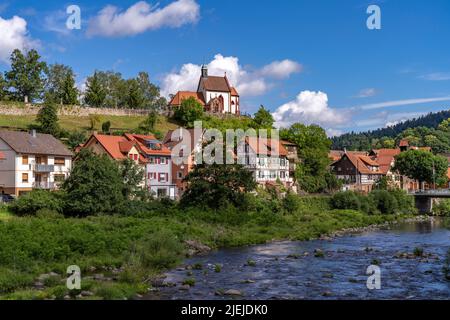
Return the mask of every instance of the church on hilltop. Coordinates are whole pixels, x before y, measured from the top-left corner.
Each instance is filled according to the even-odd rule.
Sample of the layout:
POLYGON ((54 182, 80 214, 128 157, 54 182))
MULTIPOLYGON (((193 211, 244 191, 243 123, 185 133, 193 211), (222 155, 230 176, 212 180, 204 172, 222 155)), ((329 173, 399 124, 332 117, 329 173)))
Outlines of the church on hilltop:
POLYGON ((226 73, 223 77, 217 76, 209 76, 207 67, 203 65, 201 70, 201 74, 196 92, 190 91, 180 91, 175 94, 169 103, 169 107, 172 111, 175 108, 180 106, 183 100, 187 99, 192 97, 202 104, 206 112, 218 114, 223 114, 227 113, 236 115, 240 115, 239 95, 236 89, 230 85, 226 73))

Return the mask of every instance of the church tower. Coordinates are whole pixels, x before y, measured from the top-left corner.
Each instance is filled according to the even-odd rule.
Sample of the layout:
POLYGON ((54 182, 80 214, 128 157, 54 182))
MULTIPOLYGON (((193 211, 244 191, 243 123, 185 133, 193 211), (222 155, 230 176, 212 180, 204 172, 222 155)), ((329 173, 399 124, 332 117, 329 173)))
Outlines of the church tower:
POLYGON ((208 76, 208 70, 206 65, 202 65, 201 73, 203 78, 207 78, 208 76))

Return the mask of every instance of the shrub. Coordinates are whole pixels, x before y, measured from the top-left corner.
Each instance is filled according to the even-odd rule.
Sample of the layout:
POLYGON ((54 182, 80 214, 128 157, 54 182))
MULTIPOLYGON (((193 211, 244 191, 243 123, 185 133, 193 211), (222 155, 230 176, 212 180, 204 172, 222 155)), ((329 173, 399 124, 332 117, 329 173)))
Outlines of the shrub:
POLYGON ((183 248, 180 242, 173 233, 159 231, 154 233, 153 233, 139 241, 135 244, 133 252, 137 257, 140 264, 145 267, 151 267, 157 269, 169 268, 175 265, 179 260, 183 252, 183 248))
POLYGON ((359 210, 361 207, 361 202, 358 196, 355 192, 351 191, 346 191, 344 192, 339 192, 332 196, 331 200, 331 204, 334 209, 346 209, 359 210))
POLYGON ((435 215, 442 216, 450 216, 450 200, 446 199, 442 199, 440 202, 433 206, 433 212, 435 215))
POLYGON ((14 201, 10 206, 10 210, 14 213, 21 216, 26 215, 35 215, 38 211, 43 210, 50 210, 58 213, 62 213, 63 202, 59 194, 44 190, 34 190, 30 192, 23 195, 14 201))
POLYGON ((299 209, 300 205, 299 206, 298 196, 290 192, 288 192, 285 197, 282 201, 282 206, 285 212, 288 213, 293 213, 297 211, 299 209))
POLYGON ((39 209, 36 213, 36 217, 46 219, 57 219, 64 218, 64 215, 61 213, 57 211, 46 208, 41 208, 43 209, 39 209))
POLYGON ((399 208, 399 204, 394 194, 386 190, 376 190, 371 192, 369 196, 372 200, 376 208, 383 214, 396 214, 399 208))

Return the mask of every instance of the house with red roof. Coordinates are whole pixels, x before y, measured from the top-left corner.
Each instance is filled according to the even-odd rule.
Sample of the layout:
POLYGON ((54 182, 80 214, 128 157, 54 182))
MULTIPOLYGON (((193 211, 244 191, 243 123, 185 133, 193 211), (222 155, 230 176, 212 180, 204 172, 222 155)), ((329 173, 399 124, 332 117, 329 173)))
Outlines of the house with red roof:
POLYGON ((105 154, 117 161, 121 161, 128 158, 134 161, 138 165, 142 167, 145 173, 142 183, 142 186, 157 197, 168 197, 174 199, 177 195, 176 187, 172 182, 171 151, 152 135, 147 135, 129 134, 127 133, 122 136, 103 135, 99 134, 93 134, 81 148, 89 149, 97 154, 105 154))
POLYGON ((201 104, 206 112, 217 114, 231 114, 240 115, 240 98, 236 88, 231 85, 226 75, 222 76, 214 76, 208 75, 208 70, 206 66, 202 66, 201 75, 198 82, 197 91, 180 91, 175 94, 169 103, 169 109, 173 110, 181 105, 183 100, 187 99, 192 97, 201 104))

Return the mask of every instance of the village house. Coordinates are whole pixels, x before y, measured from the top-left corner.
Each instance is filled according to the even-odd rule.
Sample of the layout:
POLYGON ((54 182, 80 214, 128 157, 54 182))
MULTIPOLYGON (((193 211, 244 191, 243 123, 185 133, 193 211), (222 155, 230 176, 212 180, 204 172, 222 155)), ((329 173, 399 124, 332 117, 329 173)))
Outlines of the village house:
POLYGON ((376 161, 369 157, 366 152, 361 152, 345 151, 341 158, 333 163, 331 166, 331 170, 337 177, 339 179, 343 180, 344 184, 344 190, 349 190, 358 191, 366 193, 372 191, 374 184, 381 179, 384 174, 380 169, 380 165, 376 161))
POLYGON ((249 170, 253 172, 256 182, 261 185, 274 184, 279 182, 288 188, 292 188, 294 180, 290 175, 290 162, 288 159, 288 152, 281 142, 278 140, 266 139, 254 137, 246 137, 244 147, 245 165, 249 170))
POLYGON ((390 148, 374 149, 369 152, 363 152, 331 150, 329 156, 333 161, 331 168, 332 172, 340 179, 344 180, 344 190, 355 190, 363 192, 369 192, 373 189, 373 185, 382 177, 387 177, 392 187, 398 188, 407 191, 414 191, 420 189, 418 181, 403 176, 392 170, 395 163, 395 157, 401 153, 410 150, 421 150, 431 152, 431 147, 420 147, 410 146, 408 140, 404 139, 399 142, 398 148, 388 149, 390 148))
POLYGON ((163 143, 172 153, 177 145, 179 151, 177 156, 179 157, 181 163, 176 163, 176 161, 172 161, 172 183, 176 186, 180 196, 186 189, 187 185, 184 179, 190 171, 192 171, 195 165, 195 152, 201 152, 204 130, 196 135, 195 129, 185 129, 181 127, 175 130, 169 130, 163 139, 163 143))
POLYGON ((191 97, 193 98, 201 104, 206 112, 217 114, 229 114, 240 115, 240 98, 236 89, 230 85, 229 81, 225 73, 224 77, 218 76, 212 76, 208 75, 208 70, 205 64, 202 68, 197 88, 197 91, 180 91, 175 94, 169 103, 169 109, 173 110, 181 105, 182 101, 191 97))
POLYGON ((141 186, 145 188, 157 197, 167 197, 175 199, 176 195, 176 187, 172 183, 171 157, 170 152, 161 142, 151 135, 144 135, 126 134, 119 136, 93 134, 82 147, 90 150, 97 154, 105 154, 117 161, 122 161, 128 158, 132 160, 144 170, 144 176, 141 186))
POLYGON ((69 175, 72 165, 72 152, 67 149, 62 142, 51 135, 37 133, 34 129, 30 133, 26 132, 0 130, 0 193, 19 196, 34 189, 56 190, 69 175))

